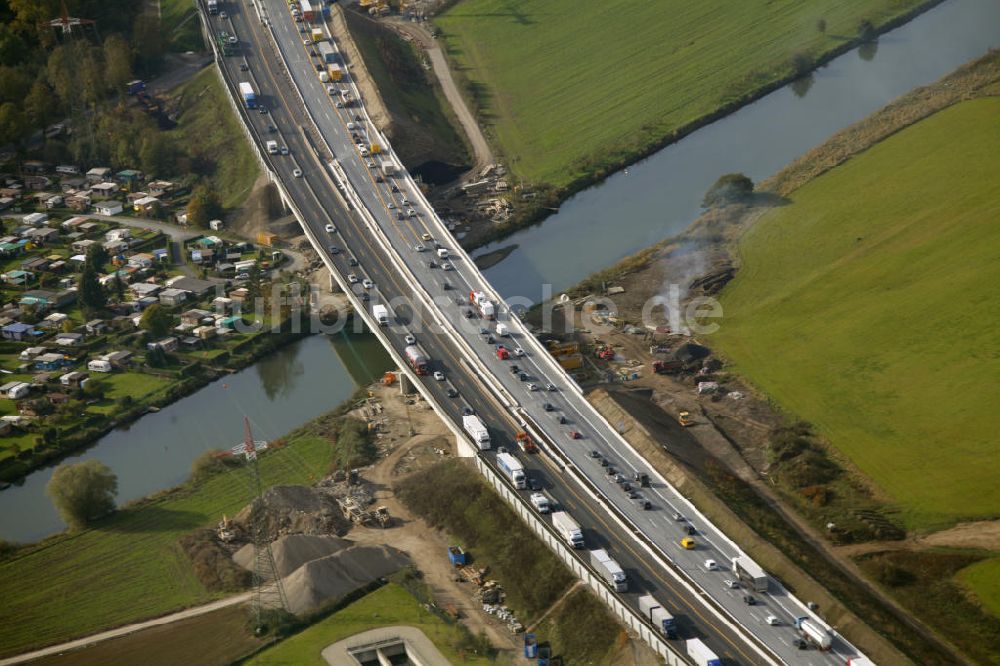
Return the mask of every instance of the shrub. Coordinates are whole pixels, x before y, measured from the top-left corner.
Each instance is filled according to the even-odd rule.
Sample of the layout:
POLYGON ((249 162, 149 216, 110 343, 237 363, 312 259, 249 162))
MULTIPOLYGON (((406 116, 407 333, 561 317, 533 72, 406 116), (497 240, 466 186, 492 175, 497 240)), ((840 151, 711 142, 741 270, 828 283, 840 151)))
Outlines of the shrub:
POLYGON ((196 576, 206 589, 213 592, 233 592, 246 589, 252 581, 252 573, 236 564, 227 550, 220 545, 212 529, 202 528, 180 538, 179 544, 191 562, 196 576))
POLYGON ((731 173, 720 176, 705 195, 701 206, 707 208, 746 200, 752 193, 754 189, 754 183, 750 178, 741 173, 731 173))

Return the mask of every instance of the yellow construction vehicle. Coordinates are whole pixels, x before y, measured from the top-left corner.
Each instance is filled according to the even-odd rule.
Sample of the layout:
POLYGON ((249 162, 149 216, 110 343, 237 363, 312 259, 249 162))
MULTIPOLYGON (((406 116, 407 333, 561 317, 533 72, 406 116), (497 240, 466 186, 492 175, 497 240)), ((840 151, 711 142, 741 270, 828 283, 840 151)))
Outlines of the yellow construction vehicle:
POLYGON ((684 427, 692 426, 695 423, 688 411, 680 411, 677 418, 679 424, 684 427))
POLYGON ((683 548, 691 550, 695 548, 695 540, 689 537, 685 537, 681 539, 680 544, 683 548))

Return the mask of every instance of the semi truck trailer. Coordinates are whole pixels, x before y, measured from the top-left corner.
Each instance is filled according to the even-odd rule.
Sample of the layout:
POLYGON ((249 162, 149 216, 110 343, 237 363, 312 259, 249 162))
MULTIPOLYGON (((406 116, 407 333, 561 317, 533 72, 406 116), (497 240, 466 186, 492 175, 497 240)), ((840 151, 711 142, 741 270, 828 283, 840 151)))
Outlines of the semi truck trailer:
POLYGON ((252 85, 248 82, 239 82, 239 89, 245 104, 248 109, 252 109, 256 107, 256 95, 252 85))
POLYGON ((639 607, 645 618, 651 622, 666 638, 676 638, 676 624, 673 615, 668 612, 652 595, 644 595, 638 599, 639 607))
POLYGON ((582 531, 578 523, 566 511, 559 511, 552 514, 553 525, 556 529, 570 546, 576 549, 584 548, 584 540, 582 531))
POLYGON ((745 554, 732 558, 732 569, 739 579, 745 582, 749 587, 758 592, 766 592, 768 588, 768 577, 765 571, 745 554))
POLYGON ((590 563, 606 581, 614 587, 617 592, 626 592, 628 587, 626 575, 624 571, 616 561, 604 549, 590 550, 590 563))
POLYGON ((517 489, 524 489, 526 486, 526 477, 521 463, 509 453, 501 453, 497 455, 496 461, 497 465, 517 489))
POLYGON ((722 666, 722 662, 700 639, 694 638, 686 641, 686 651, 688 656, 696 666, 722 666))
POLYGON ((795 621, 795 626, 800 632, 804 638, 821 650, 825 651, 831 648, 833 640, 833 635, 827 628, 822 626, 816 621, 802 616, 795 621))
POLYGON ((489 433, 487 428, 480 418, 475 415, 463 415, 463 427, 466 432, 476 443, 480 450, 487 450, 491 448, 491 442, 489 433))
POLYGON ((415 372, 419 375, 427 375, 429 371, 429 358, 417 345, 409 345, 404 350, 404 354, 408 363, 415 372))

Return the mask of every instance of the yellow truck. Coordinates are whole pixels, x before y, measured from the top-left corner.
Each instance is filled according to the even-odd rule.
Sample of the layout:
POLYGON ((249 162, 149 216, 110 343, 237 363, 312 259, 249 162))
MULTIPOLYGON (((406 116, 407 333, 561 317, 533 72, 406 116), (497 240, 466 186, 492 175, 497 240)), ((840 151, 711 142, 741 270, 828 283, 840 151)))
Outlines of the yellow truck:
POLYGON ((339 64, 327 64, 327 72, 329 76, 329 80, 332 82, 336 82, 342 80, 343 73, 341 68, 339 64))
POLYGON ((681 539, 680 544, 683 548, 690 550, 695 548, 695 541, 690 537, 685 537, 681 539))
POLYGON ((318 43, 324 41, 325 38, 322 29, 318 28, 313 28, 311 31, 311 35, 313 43, 318 43))

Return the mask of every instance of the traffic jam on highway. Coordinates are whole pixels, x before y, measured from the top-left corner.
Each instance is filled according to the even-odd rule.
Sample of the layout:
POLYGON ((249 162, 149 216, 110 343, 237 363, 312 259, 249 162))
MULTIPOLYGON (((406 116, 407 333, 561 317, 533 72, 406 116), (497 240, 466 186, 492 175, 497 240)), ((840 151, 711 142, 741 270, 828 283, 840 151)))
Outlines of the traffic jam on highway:
MULTIPOLYGON (((712 653, 696 636, 679 635, 671 605, 638 588, 608 549, 597 546, 558 500, 551 484, 544 489, 541 475, 526 473, 526 458, 541 449, 552 460, 528 465, 570 473, 589 495, 597 495, 626 533, 641 532, 651 546, 689 581, 703 590, 728 616, 765 644, 778 661, 802 663, 842 662, 858 652, 823 624, 708 523, 701 530, 688 518, 697 512, 662 479, 644 467, 644 461, 591 409, 581 408, 582 398, 576 386, 532 338, 515 315, 493 293, 462 250, 450 247, 446 230, 385 141, 372 126, 322 16, 327 6, 314 8, 307 2, 288 2, 282 26, 275 26, 278 0, 259 0, 255 11, 284 54, 294 46, 277 40, 281 31, 295 33, 296 62, 310 64, 291 73, 311 117, 364 210, 375 221, 386 242, 410 277, 427 291, 411 289, 413 315, 401 323, 393 307, 332 222, 322 226, 325 252, 344 268, 343 275, 355 296, 368 306, 374 320, 397 333, 401 354, 415 374, 427 378, 427 388, 459 402, 463 429, 493 464, 572 548, 591 549, 584 560, 667 638, 688 638, 679 649, 693 657, 712 653), (419 339, 427 333, 458 343, 477 364, 468 368, 507 408, 513 447, 493 446, 491 434, 506 424, 485 422, 473 407, 475 396, 464 396, 452 373, 463 370, 431 357, 419 339), (431 320, 435 309, 445 320, 446 333, 419 330, 417 312, 426 303, 431 320), (269 19, 260 15, 270 5, 269 19)), ((244 107, 260 114, 267 135, 263 148, 274 160, 290 156, 289 143, 278 139, 297 128, 283 126, 258 99, 259 85, 246 58, 239 66, 239 91, 244 107)), ((292 178, 302 180, 307 164, 293 155, 292 178)), ((221 22, 233 20, 212 3, 221 22)), ((235 25, 228 25, 227 35, 236 36, 235 25)), ((704 637, 708 626, 694 631, 704 637)))

